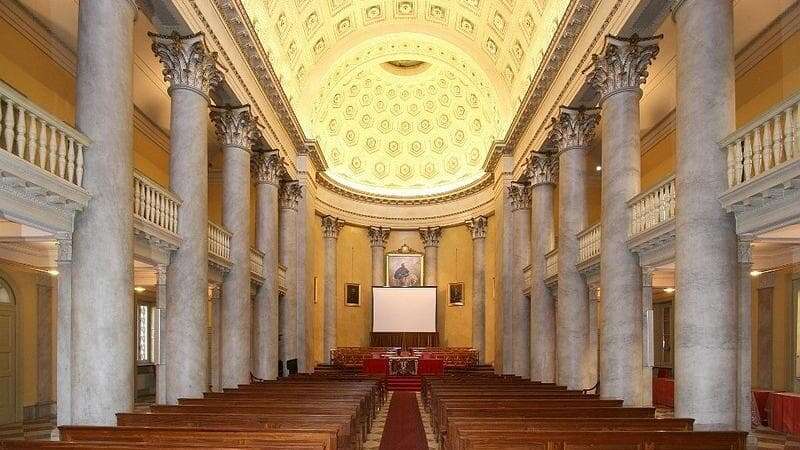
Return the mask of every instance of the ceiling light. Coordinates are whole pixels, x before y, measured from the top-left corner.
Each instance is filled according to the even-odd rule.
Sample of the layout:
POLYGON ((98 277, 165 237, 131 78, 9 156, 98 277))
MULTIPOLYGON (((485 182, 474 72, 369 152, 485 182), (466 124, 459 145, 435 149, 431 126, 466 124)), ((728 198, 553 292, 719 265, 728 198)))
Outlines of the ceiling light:
POLYGON ((666 293, 674 293, 675 291, 675 289, 671 287, 667 287, 669 288, 665 288, 662 290, 666 293))
POLYGON ((47 270, 47 273, 53 276, 57 276, 59 275, 59 271, 54 269, 49 269, 51 270, 47 270))
POLYGON ((757 277, 763 273, 762 271, 756 270, 752 270, 750 273, 751 276, 753 277, 757 277))
POLYGON ((146 291, 146 288, 145 288, 141 286, 136 286, 135 288, 134 286, 134 291, 138 293, 141 293, 146 291))
POLYGON ((602 166, 598 165, 599 166, 596 166, 595 170, 599 172, 602 170, 602 166))

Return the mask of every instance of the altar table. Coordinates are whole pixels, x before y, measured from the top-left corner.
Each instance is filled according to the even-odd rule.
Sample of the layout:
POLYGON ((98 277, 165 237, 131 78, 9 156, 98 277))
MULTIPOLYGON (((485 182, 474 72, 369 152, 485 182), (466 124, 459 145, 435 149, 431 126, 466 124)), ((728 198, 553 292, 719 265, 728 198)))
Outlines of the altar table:
POLYGON ((402 376, 417 375, 418 371, 419 357, 413 357, 397 356, 397 357, 388 357, 389 365, 389 375, 394 376, 402 376))
POLYGON ((784 392, 770 392, 768 400, 768 406, 770 419, 769 424, 774 430, 794 434, 800 434, 800 394, 784 392))
MULTIPOLYGON (((411 357, 406 357, 406 359, 413 359, 417 360, 416 367, 414 373, 405 375, 444 375, 444 361, 440 360, 411 357)), ((388 358, 384 357, 382 358, 373 357, 364 360, 362 371, 367 374, 390 375, 397 375, 394 373, 390 373, 390 360, 396 357, 388 358)))

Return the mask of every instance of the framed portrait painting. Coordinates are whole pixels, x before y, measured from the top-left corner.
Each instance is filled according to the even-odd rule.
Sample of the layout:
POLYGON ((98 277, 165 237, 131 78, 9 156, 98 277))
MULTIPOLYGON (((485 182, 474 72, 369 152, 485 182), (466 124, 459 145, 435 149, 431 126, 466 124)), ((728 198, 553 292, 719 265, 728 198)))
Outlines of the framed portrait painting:
POLYGON ((448 304, 451 306, 464 306, 464 282, 458 282, 456 283, 449 283, 448 296, 448 304))
POLYGON ((424 285, 423 274, 424 255, 419 253, 407 251, 405 252, 395 252, 386 254, 386 285, 390 287, 412 287, 424 285))
POLYGON ((360 284, 356 283, 345 283, 345 306, 360 306, 361 294, 361 288, 360 284))

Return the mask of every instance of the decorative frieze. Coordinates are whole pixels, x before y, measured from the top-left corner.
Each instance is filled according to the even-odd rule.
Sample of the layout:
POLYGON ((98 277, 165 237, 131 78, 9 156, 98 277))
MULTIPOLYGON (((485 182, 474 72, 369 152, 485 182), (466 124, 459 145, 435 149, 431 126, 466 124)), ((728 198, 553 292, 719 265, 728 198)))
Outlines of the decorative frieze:
POLYGON ((344 221, 335 217, 331 216, 324 216, 321 221, 323 238, 330 238, 337 239, 340 231, 344 225, 344 221))
POLYGON ((428 227, 424 228, 420 228, 419 233, 425 247, 438 247, 440 242, 442 233, 440 227, 428 227))
POLYGON ((391 229, 384 227, 369 227, 368 232, 371 247, 386 247, 387 242, 391 229))
POLYGON ((281 185, 279 192, 279 207, 282 209, 291 209, 296 211, 298 208, 299 202, 302 197, 302 186, 296 182, 288 182, 281 185))
POLYGON ((170 83, 169 93, 175 89, 186 89, 194 91, 207 98, 210 90, 223 81, 223 74, 218 64, 216 52, 209 51, 203 32, 184 36, 176 32, 170 35, 163 35, 152 33, 147 33, 153 41, 151 48, 164 66, 162 71, 165 81, 170 83))
POLYGON ((648 75, 647 68, 659 51, 658 42, 664 35, 642 38, 635 34, 628 38, 607 35, 603 52, 599 55, 592 55, 593 64, 587 78, 587 82, 601 94, 601 103, 608 97, 616 93, 624 91, 633 91, 641 93, 640 85, 644 83, 648 75))
POLYGON ((259 128, 258 118, 252 114, 250 105, 245 105, 241 106, 212 106, 210 110, 210 117, 215 126, 216 134, 222 147, 237 147, 249 152, 254 142, 260 139, 261 135, 259 128))
POLYGON ((558 176, 558 159, 557 155, 550 153, 544 153, 532 152, 527 168, 527 173, 531 187, 546 184, 556 184, 558 176))
POLYGON ((252 176, 256 184, 267 184, 278 185, 285 172, 284 161, 279 156, 277 152, 256 152, 251 159, 251 168, 252 176))
POLYGON ((508 191, 512 204, 512 209, 515 211, 523 209, 531 209, 531 203, 532 193, 530 185, 521 183, 513 183, 508 187, 508 191))
POLYGON ((478 216, 465 222, 470 230, 473 239, 482 239, 486 238, 486 236, 488 225, 488 219, 484 216, 478 216))
POLYGON ((600 118, 599 108, 590 108, 580 107, 576 108, 561 106, 558 117, 552 119, 550 134, 548 138, 555 144, 560 152, 566 151, 571 149, 588 147, 594 135, 595 130, 600 118))

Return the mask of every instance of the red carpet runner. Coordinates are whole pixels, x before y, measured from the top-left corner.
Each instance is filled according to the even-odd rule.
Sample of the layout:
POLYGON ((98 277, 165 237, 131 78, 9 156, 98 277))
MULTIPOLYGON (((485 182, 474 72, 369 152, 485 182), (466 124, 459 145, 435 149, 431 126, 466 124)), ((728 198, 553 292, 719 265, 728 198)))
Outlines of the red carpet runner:
POLYGON ((417 400, 414 392, 395 391, 393 394, 389 408, 379 450, 428 450, 427 442, 417 400))

